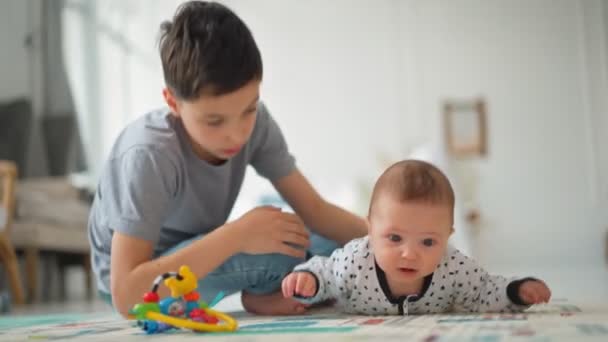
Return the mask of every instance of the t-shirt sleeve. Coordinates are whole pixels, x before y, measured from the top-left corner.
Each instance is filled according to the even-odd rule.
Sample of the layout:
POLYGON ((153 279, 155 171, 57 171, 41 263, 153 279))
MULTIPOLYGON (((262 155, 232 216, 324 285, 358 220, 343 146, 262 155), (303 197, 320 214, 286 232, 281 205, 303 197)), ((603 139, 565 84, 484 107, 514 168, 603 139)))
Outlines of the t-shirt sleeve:
POLYGON ((259 103, 256 125, 252 139, 253 145, 253 151, 250 163, 255 169, 257 173, 271 181, 274 181, 290 174, 295 168, 295 159, 290 153, 284 137, 278 125, 274 120, 263 103, 259 103))
POLYGON ((156 151, 147 149, 132 148, 113 159, 109 160, 105 174, 100 180, 99 189, 100 200, 103 214, 110 229, 123 233, 130 236, 147 240, 156 243, 159 238, 162 225, 168 212, 170 201, 175 195, 178 181, 176 167, 168 157, 156 151))

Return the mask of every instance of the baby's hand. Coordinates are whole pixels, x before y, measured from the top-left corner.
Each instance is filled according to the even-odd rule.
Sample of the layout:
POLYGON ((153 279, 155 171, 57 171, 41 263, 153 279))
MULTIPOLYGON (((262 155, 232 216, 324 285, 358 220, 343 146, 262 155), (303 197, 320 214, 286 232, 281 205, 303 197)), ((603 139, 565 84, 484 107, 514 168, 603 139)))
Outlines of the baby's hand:
POLYGON ((289 298, 294 296, 307 297, 312 297, 316 294, 317 288, 316 280, 314 276, 307 272, 293 272, 288 275, 283 279, 282 286, 282 291, 285 298, 289 298))
POLYGON ((543 281, 539 280, 529 280, 521 284, 519 288, 519 296, 525 303, 530 305, 532 304, 547 303, 551 296, 551 291, 543 281))

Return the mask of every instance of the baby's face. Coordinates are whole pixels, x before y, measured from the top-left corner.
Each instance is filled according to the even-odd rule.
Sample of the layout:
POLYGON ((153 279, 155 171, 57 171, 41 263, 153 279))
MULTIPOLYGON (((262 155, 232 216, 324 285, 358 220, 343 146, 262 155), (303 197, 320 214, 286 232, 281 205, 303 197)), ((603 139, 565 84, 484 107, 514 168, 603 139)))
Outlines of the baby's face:
POLYGON ((385 273, 389 282, 397 286, 407 286, 434 272, 446 250, 448 239, 452 231, 453 218, 449 207, 445 205, 436 205, 425 203, 400 203, 389 196, 379 196, 374 204, 370 218, 370 240, 377 263, 385 273))

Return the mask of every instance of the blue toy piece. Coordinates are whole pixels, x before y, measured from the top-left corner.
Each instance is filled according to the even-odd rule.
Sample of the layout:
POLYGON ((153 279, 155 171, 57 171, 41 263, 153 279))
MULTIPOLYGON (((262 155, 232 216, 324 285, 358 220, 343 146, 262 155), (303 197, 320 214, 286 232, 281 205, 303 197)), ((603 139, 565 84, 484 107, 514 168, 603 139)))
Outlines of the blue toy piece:
POLYGON ((174 327, 168 324, 151 320, 145 320, 141 321, 136 322, 141 329, 148 334, 152 334, 159 333, 169 330, 174 329, 174 327))

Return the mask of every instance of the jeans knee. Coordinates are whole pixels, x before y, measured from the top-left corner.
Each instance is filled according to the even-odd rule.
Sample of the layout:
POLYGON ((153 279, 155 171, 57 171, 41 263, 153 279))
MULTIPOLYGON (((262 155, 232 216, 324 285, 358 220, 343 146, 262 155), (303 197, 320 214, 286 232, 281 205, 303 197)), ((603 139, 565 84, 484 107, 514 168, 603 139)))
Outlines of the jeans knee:
POLYGON ((258 256, 260 263, 259 271, 254 274, 250 274, 249 285, 246 290, 253 293, 270 293, 280 288, 282 280, 285 276, 293 270, 293 268, 304 261, 304 259, 293 257, 275 253, 275 254, 262 255, 258 256))
POLYGON ((269 274, 278 275, 282 278, 289 273, 298 265, 306 261, 302 258, 297 258, 289 256, 282 254, 272 254, 271 261, 268 270, 269 274))

